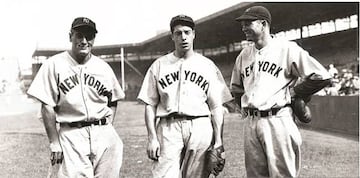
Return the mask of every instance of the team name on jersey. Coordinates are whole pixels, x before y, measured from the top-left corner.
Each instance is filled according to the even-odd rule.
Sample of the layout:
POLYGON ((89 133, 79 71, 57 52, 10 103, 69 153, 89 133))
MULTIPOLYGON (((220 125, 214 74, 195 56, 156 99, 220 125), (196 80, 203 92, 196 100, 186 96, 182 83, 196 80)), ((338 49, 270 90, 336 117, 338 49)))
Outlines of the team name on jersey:
MULTIPOLYGON (((84 77, 83 84, 85 85, 93 88, 96 89, 99 95, 104 95, 104 96, 108 95, 109 92, 105 86, 98 80, 93 76, 88 74, 84 73, 84 77)), ((79 75, 75 74, 76 75, 68 76, 70 77, 64 79, 59 85, 60 91, 65 95, 72 89, 78 85, 80 84, 80 82, 79 75)))
MULTIPOLYGON (((184 80, 192 82, 199 86, 203 91, 207 92, 209 87, 209 82, 201 75, 195 72, 184 70, 184 74, 185 76, 184 80)), ((158 81, 162 89, 164 89, 170 85, 174 83, 180 79, 179 76, 179 71, 171 73, 170 73, 159 79, 159 81, 158 81)))
MULTIPOLYGON (((258 72, 266 72, 274 76, 274 77, 278 78, 279 74, 283 69, 283 68, 279 66, 274 63, 271 63, 267 61, 258 61, 258 72)), ((244 77, 248 77, 253 72, 254 68, 254 63, 252 63, 252 64, 246 67, 245 68, 243 72, 244 77)))

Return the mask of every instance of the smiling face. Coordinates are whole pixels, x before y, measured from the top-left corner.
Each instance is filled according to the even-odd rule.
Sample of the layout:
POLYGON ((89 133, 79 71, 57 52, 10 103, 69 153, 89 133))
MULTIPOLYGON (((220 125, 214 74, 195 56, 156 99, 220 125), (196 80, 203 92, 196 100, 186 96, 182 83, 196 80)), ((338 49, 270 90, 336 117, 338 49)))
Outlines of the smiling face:
POLYGON ((193 44, 195 37, 195 32, 191 27, 179 24, 175 26, 171 36, 173 41, 174 41, 175 46, 175 50, 178 55, 182 56, 189 51, 192 51, 193 49, 193 44))
POLYGON ((83 60, 88 56, 89 56, 93 46, 95 38, 95 33, 93 32, 82 32, 75 30, 71 30, 70 35, 70 41, 72 44, 71 52, 73 57, 78 61, 78 62, 83 60))
POLYGON ((246 40, 256 42, 264 36, 264 29, 265 21, 263 20, 245 20, 240 22, 241 24, 242 31, 243 31, 246 37, 246 40))

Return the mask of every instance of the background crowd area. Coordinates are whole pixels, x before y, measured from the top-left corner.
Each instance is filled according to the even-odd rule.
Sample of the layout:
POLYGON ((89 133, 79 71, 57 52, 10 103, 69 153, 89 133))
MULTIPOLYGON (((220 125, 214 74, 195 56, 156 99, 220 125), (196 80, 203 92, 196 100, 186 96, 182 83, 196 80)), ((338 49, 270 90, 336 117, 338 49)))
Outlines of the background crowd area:
POLYGON ((331 95, 329 96, 342 96, 355 95, 359 95, 359 64, 357 63, 358 64, 353 64, 341 66, 336 66, 330 63, 328 67, 327 66, 328 71, 332 77, 331 82, 331 84, 322 90, 315 94, 321 96, 331 95))

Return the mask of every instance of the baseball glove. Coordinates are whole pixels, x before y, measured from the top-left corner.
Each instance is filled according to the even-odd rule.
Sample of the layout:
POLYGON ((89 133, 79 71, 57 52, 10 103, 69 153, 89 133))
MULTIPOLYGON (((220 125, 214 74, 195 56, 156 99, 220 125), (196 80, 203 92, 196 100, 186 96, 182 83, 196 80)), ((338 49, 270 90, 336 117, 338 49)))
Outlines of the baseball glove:
POLYGON ((325 87, 331 84, 331 79, 327 79, 323 80, 321 76, 318 75, 313 73, 313 74, 310 75, 301 82, 294 87, 294 90, 297 96, 304 99, 307 103, 309 101, 311 96, 319 91, 325 87))
POLYGON ((207 151, 207 168, 210 173, 216 176, 222 171, 225 165, 225 151, 223 146, 220 146, 216 148, 213 148, 207 151))
POLYGON ((309 108, 304 100, 304 99, 298 97, 294 97, 293 99, 292 97, 291 107, 295 115, 298 119, 299 120, 304 123, 307 123, 311 122, 312 118, 311 117, 311 113, 310 108, 309 108))

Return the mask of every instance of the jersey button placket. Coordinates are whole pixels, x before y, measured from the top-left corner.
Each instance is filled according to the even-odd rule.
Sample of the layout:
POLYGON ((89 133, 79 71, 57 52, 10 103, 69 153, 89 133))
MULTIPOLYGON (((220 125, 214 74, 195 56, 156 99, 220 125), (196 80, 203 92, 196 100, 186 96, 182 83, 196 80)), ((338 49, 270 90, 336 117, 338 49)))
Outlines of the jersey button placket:
POLYGON ((86 87, 85 83, 82 83, 86 80, 83 77, 83 73, 86 73, 83 70, 85 69, 81 68, 80 69, 80 73, 81 91, 82 93, 81 94, 84 102, 84 106, 86 111, 87 118, 86 120, 90 119, 89 118, 89 111, 87 107, 87 96, 86 87))
MULTIPOLYGON (((179 75, 180 73, 179 77, 180 76, 178 89, 177 93, 178 99, 177 103, 178 107, 178 111, 180 115, 181 113, 182 97, 182 87, 185 82, 184 80, 183 82, 184 79, 182 67, 183 67, 183 61, 178 61, 180 62, 179 67, 179 75)), ((179 60, 181 60, 180 58, 179 60)))
POLYGON ((86 93, 86 89, 84 85, 82 89, 83 91, 84 95, 84 99, 86 103, 88 99, 86 93))

